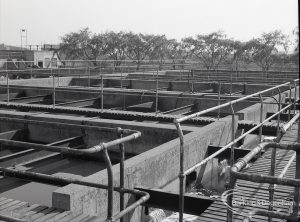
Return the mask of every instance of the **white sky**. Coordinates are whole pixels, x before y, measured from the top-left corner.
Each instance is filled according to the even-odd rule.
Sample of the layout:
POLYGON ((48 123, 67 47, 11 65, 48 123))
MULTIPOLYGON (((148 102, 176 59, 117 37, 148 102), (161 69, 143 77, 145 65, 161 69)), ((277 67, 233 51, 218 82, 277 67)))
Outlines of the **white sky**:
POLYGON ((158 34, 164 34, 170 38, 175 38, 179 40, 184 37, 193 36, 196 34, 206 34, 218 30, 222 30, 230 37, 244 41, 260 36, 261 33, 280 29, 286 34, 291 34, 293 29, 297 28, 298 18, 298 11, 297 0, 83 0, 0 0, 0 43, 15 45, 20 45, 20 29, 27 29, 28 35, 28 44, 40 44, 43 42, 54 44, 60 42, 60 37, 69 32, 76 31, 84 27, 89 27, 93 32, 118 31, 122 30, 127 31, 158 34))

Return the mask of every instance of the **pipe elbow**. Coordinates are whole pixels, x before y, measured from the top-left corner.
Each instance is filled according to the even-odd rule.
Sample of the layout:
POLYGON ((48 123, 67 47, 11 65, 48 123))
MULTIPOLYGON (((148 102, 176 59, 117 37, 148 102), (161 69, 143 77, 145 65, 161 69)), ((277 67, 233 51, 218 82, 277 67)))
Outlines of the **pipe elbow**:
POLYGON ((134 140, 140 137, 141 137, 141 132, 137 131, 137 132, 133 134, 132 133, 133 137, 134 140))
POLYGON ((176 117, 173 121, 174 124, 177 125, 179 124, 178 118, 177 120, 176 117))

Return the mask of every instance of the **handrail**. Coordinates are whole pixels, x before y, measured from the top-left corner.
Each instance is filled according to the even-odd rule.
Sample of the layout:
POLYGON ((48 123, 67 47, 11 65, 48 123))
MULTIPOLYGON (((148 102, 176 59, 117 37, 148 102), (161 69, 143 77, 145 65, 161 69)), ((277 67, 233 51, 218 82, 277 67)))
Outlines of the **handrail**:
POLYGON ((265 183, 276 184, 295 187, 294 200, 294 206, 296 210, 292 214, 282 213, 277 211, 265 210, 254 210, 250 212, 248 217, 244 219, 244 222, 251 221, 251 216, 257 215, 266 216, 270 218, 276 218, 285 219, 293 221, 298 221, 300 217, 298 214, 299 198, 300 179, 299 176, 300 170, 299 172, 300 166, 300 143, 288 144, 283 144, 272 142, 267 142, 260 144, 244 157, 240 159, 235 163, 230 172, 234 180, 239 179, 250 181, 258 183, 265 183), (272 148, 276 149, 277 148, 287 150, 293 150, 296 152, 290 159, 278 177, 272 176, 263 175, 251 173, 244 173, 240 172, 252 158, 256 155, 263 149, 267 149, 268 148, 272 148), (296 156, 296 172, 295 179, 291 179, 283 178, 283 175, 291 164, 296 156))
MULTIPOLYGON (((185 116, 177 118, 174 118, 174 123, 176 127, 179 136, 180 144, 180 157, 179 188, 179 221, 182 222, 183 220, 184 204, 184 200, 183 196, 184 192, 184 179, 186 175, 205 163, 209 160, 216 156, 227 148, 231 147, 231 156, 230 154, 231 161, 230 161, 232 165, 234 161, 234 144, 239 140, 243 138, 248 134, 258 128, 260 128, 260 135, 262 131, 262 126, 266 121, 262 121, 263 106, 261 104, 260 116, 261 116, 260 120, 260 124, 256 126, 250 130, 245 133, 247 134, 243 136, 243 135, 236 139, 234 138, 235 134, 234 126, 235 120, 233 105, 241 101, 251 98, 255 96, 260 96, 265 93, 275 90, 278 90, 279 94, 278 108, 278 112, 272 116, 272 118, 277 115, 279 120, 280 113, 288 108, 292 107, 292 104, 289 105, 282 109, 280 109, 281 105, 281 93, 280 88, 285 86, 289 86, 291 90, 291 86, 290 81, 282 84, 246 96, 214 107, 185 116), (213 111, 218 110, 227 106, 231 106, 232 116, 232 123, 231 142, 224 147, 191 168, 184 172, 184 137, 182 129, 180 123, 185 121, 213 111)), ((279 121, 277 127, 277 135, 278 137, 280 132, 279 127, 279 121)), ((296 82, 299 82, 299 79, 294 80, 295 91, 296 93, 296 82)), ((231 180, 229 183, 229 189, 232 184, 231 180)), ((262 98, 260 103, 263 104, 262 98)), ((228 214, 230 220, 231 215, 228 214)))
MULTIPOLYGON (((184 175, 187 175, 192 172, 197 168, 198 168, 206 163, 210 160, 214 158, 228 148, 235 144, 246 136, 248 135, 255 130, 259 128, 265 123, 269 121, 273 118, 278 115, 279 112, 277 112, 262 122, 258 124, 254 127, 244 133, 240 136, 217 151, 193 166, 184 172, 184 175)), ((292 105, 293 104, 289 105, 280 110, 280 112, 282 112, 291 107, 292 105)))
MULTIPOLYGON (((65 178, 57 176, 41 174, 42 173, 28 172, 15 169, 11 169, 0 167, 0 171, 6 176, 10 176, 35 181, 54 184, 65 185, 72 183, 82 185, 108 190, 107 213, 107 221, 111 222, 116 221, 122 217, 127 213, 143 203, 149 199, 149 193, 127 189, 120 183, 120 187, 114 187, 113 174, 111 161, 108 153, 108 149, 119 144, 121 148, 120 170, 120 181, 124 182, 124 169, 125 154, 124 143, 138 138, 141 136, 141 132, 127 129, 123 129, 118 127, 116 131, 118 135, 118 139, 97 145, 87 149, 76 149, 72 148, 38 144, 2 139, 0 139, 0 144, 16 146, 20 146, 23 148, 27 148, 39 150, 45 150, 54 152, 85 156, 99 152, 103 152, 103 153, 107 168, 108 180, 108 185, 104 185, 77 179, 69 178, 65 178), (120 206, 120 212, 113 216, 113 192, 114 190, 120 193, 120 197, 123 197, 123 193, 129 193, 141 196, 137 201, 123 209, 123 206, 120 206), (122 136, 125 133, 130 133, 130 135, 122 136)), ((41 122, 33 120, 32 122, 41 122)), ((12 120, 9 121, 16 121, 16 119, 12 120)), ((81 127, 81 124, 76 126, 81 127)), ((24 122, 21 119, 20 122, 24 122)))
MULTIPOLYGON (((225 103, 218 106, 213 107, 196 113, 194 113, 190 115, 179 118, 174 120, 174 123, 180 123, 187 120, 191 118, 197 117, 197 116, 205 114, 209 112, 214 111, 221 108, 235 104, 239 102, 255 96, 258 96, 265 93, 279 88, 285 86, 289 85, 289 83, 288 82, 277 86, 272 87, 268 89, 255 93, 251 94, 241 98, 234 100, 230 102, 225 103)), ((299 79, 296 79, 295 82, 299 82, 299 79)))

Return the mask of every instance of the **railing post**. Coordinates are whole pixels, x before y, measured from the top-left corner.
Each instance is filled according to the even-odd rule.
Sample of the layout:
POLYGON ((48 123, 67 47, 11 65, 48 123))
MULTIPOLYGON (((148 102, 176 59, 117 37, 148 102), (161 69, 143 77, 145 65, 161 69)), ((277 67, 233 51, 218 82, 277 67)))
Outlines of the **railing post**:
MULTIPOLYGON (((295 187, 294 190, 294 198, 293 209, 293 213, 294 215, 298 215, 299 211, 299 198, 300 200, 299 195, 300 191, 299 190, 300 188, 299 187, 295 187)), ((296 153, 296 168, 295 179, 300 179, 300 153, 298 150, 296 153)), ((298 141, 299 143, 299 139, 298 137, 298 141)), ((299 128, 298 131, 299 133, 299 128)))
POLYGON ((9 74, 7 65, 7 61, 6 64, 6 72, 7 86, 7 102, 8 104, 10 100, 10 96, 9 81, 9 74))
POLYGON ((108 195, 107 214, 107 221, 112 221, 113 217, 113 177, 112 166, 108 152, 106 147, 105 146, 102 152, 104 152, 103 153, 107 168, 108 180, 108 195))
POLYGON ((123 68, 121 68, 121 77, 120 88, 123 89, 123 68))
POLYGON ((32 67, 33 69, 32 65, 33 67, 33 63, 30 67, 30 71, 31 75, 30 73, 30 79, 32 79, 32 67))
MULTIPOLYGON (((220 106, 221 92, 221 83, 219 80, 218 89, 218 106, 220 106)), ((217 118, 219 119, 220 117, 220 108, 218 108, 217 118)))
MULTIPOLYGON (((299 213, 299 209, 300 195, 299 197, 300 191, 300 187, 295 187, 294 190, 294 198, 293 209, 293 213, 294 215, 298 215, 299 213)), ((298 150, 296 153, 296 168, 295 179, 300 179, 300 153, 298 150)), ((298 129, 297 142, 300 143, 300 121, 298 121, 298 129)), ((296 92, 296 87, 295 90, 296 92)))
MULTIPOLYGON (((279 94, 278 95, 278 112, 279 112, 277 116, 277 135, 276 140, 277 142, 281 139, 279 137, 280 135, 280 127, 279 129, 280 122, 281 98, 281 92, 279 88, 277 88, 279 94)), ((271 159, 271 163, 270 176, 274 176, 275 175, 276 165, 276 148, 273 148, 272 150, 271 159)), ((274 198, 275 186, 274 184, 270 184, 269 187, 269 203, 273 203, 274 198)), ((268 210, 271 211, 273 210, 273 205, 271 204, 269 204, 268 210)), ((268 220, 270 222, 272 222, 273 221, 271 217, 269 217, 268 220)))
MULTIPOLYGON (((289 104, 291 104, 292 103, 291 98, 292 91, 291 84, 289 81, 289 104)), ((288 121, 290 121, 291 111, 291 106, 288 111, 288 121)))
POLYGON ((103 87, 104 89, 103 82, 103 76, 101 73, 101 112, 103 112, 104 100, 103 102, 104 96, 103 93, 104 95, 104 91, 103 87))
MULTIPOLYGON (((259 94, 260 102, 261 103, 260 106, 260 124, 262 123, 263 119, 263 101, 262 96, 263 95, 259 94)), ((261 144, 262 140, 262 124, 259 128, 259 141, 261 144)))
MULTIPOLYGON (((231 109, 232 122, 231 133, 231 141, 234 141, 235 137, 235 114, 232 104, 230 105, 231 109)), ((234 144, 232 144, 231 148, 230 163, 232 167, 234 164, 234 144)))
POLYGON ((87 67, 88 73, 88 87, 90 87, 91 86, 90 81, 91 83, 90 74, 90 67, 89 66, 87 67))
POLYGON ((293 104, 294 114, 296 114, 296 105, 297 91, 297 85, 295 79, 294 81, 294 91, 295 89, 294 95, 294 99, 293 104))
POLYGON ((155 112, 157 116, 158 113, 158 89, 159 85, 158 78, 158 70, 157 68, 156 82, 156 92, 155 107, 155 112))
MULTIPOLYGON (((232 104, 230 104, 231 110, 232 121, 231 126, 231 142, 235 140, 235 113, 232 104)), ((227 190, 230 190, 234 188, 235 180, 233 177, 233 175, 230 175, 229 182, 227 182, 226 187, 227 190)), ((234 142, 231 146, 230 164, 231 168, 234 164, 234 144, 235 146, 234 142)), ((232 222, 233 220, 233 211, 228 208, 227 211, 227 222, 232 222)), ((227 198, 227 203, 230 208, 232 208, 233 194, 233 192, 231 196, 230 194, 227 198)))
POLYGON ((192 90, 191 88, 193 94, 194 92, 194 74, 192 69, 191 72, 191 82, 192 90))
POLYGON ((278 94, 278 113, 279 111, 277 118, 277 142, 278 142, 280 138, 279 139, 280 131, 280 117, 281 103, 282 95, 281 97, 281 92, 279 88, 277 88, 278 94))
MULTIPOLYGON (((124 166, 125 156, 125 152, 124 143, 120 143, 122 144, 119 144, 120 154, 120 188, 123 189, 124 187, 124 172, 125 168, 124 166)), ((120 193, 120 210, 121 212, 124 208, 124 195, 121 191, 120 193)), ((123 133, 121 129, 119 127, 118 130, 118 137, 121 138, 122 138, 123 133)), ((123 222, 124 219, 122 218, 120 218, 120 222, 123 222)))
POLYGON ((55 78, 52 67, 51 69, 51 73, 53 82, 53 96, 52 94, 53 99, 52 97, 53 103, 53 107, 55 107, 55 99, 56 95, 55 88, 55 78))
POLYGON ((184 177, 185 179, 184 170, 184 138, 182 130, 179 122, 175 119, 174 122, 178 132, 180 141, 180 160, 179 185, 179 222, 183 222, 184 203, 184 177))

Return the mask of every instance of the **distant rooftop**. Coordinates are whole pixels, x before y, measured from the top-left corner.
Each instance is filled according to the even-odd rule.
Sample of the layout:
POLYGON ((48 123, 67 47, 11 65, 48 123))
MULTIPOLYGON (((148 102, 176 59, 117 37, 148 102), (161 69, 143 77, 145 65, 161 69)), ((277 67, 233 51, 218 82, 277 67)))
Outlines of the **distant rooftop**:
POLYGON ((39 51, 44 50, 50 51, 59 49, 59 45, 57 44, 51 44, 35 45, 29 45, 21 47, 17 46, 6 45, 4 44, 0 44, 0 50, 32 50, 36 51, 35 50, 39 51))

